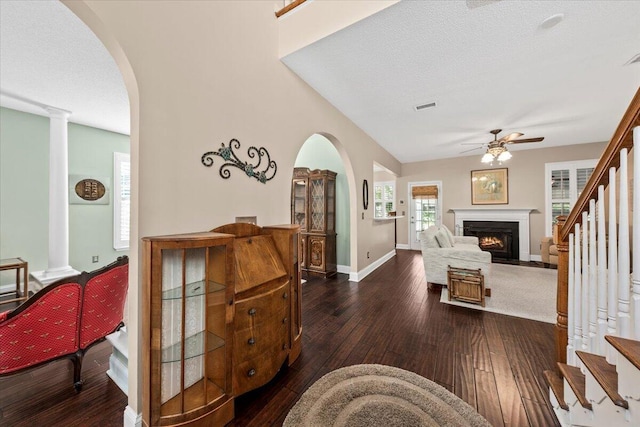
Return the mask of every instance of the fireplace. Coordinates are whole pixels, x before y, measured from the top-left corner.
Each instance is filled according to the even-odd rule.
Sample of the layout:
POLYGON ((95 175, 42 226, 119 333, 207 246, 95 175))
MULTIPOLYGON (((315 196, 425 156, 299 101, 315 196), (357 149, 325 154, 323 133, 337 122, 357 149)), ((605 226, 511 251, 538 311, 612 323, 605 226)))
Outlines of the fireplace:
POLYGON ((478 238, 481 249, 492 253, 492 258, 499 258, 509 260, 519 260, 520 256, 519 249, 519 223, 508 221, 465 221, 463 223, 463 234, 466 236, 474 236, 478 238))
POLYGON ((497 221, 514 222, 518 222, 518 240, 519 244, 517 244, 520 261, 531 261, 532 257, 530 253, 530 212, 534 209, 526 208, 474 208, 470 209, 460 208, 451 208, 455 215, 454 220, 456 235, 463 235, 463 228, 464 222, 471 221, 484 221, 493 222, 497 221))

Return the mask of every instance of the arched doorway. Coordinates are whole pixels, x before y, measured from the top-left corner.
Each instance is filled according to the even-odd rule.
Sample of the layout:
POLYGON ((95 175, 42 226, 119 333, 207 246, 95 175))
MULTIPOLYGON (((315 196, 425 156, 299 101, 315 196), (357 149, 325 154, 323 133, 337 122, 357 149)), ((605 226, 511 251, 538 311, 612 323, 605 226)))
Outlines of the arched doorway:
POLYGON ((100 40, 113 58, 122 76, 129 97, 130 115, 130 193, 130 238, 129 289, 127 299, 127 306, 128 314, 127 319, 128 343, 128 405, 124 412, 124 426, 134 426, 140 421, 138 416, 142 411, 141 380, 140 367, 141 319, 141 313, 138 309, 132 310, 128 308, 141 306, 141 291, 139 285, 140 272, 138 255, 139 251, 138 237, 138 190, 139 182, 138 178, 139 150, 139 93, 138 84, 132 67, 121 45, 100 20, 89 6, 82 1, 75 1, 61 0, 75 15, 79 17, 100 40))
POLYGON ((355 180, 350 161, 339 141, 330 134, 320 132, 312 135, 305 140, 298 153, 295 163, 295 167, 306 167, 310 169, 327 169, 336 172, 336 257, 338 268, 338 273, 345 273, 350 274, 356 272, 357 248, 354 243, 356 230, 355 215, 356 210, 354 193, 355 189, 355 180))

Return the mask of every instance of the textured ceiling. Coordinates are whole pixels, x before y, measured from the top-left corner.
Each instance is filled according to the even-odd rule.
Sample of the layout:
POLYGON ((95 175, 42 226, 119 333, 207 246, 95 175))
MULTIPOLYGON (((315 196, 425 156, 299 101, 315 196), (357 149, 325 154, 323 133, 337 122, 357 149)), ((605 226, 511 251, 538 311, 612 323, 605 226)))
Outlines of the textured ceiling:
POLYGON ((482 155, 482 144, 493 139, 488 130, 499 128, 505 130, 499 136, 518 131, 529 137, 545 136, 544 142, 509 146, 511 150, 608 141, 640 83, 640 64, 624 65, 640 51, 640 1, 403 1, 283 58, 285 64, 403 163, 458 156, 464 151, 479 148, 461 155, 482 155), (564 14, 564 20, 554 27, 544 29, 543 20, 560 13, 564 14), (414 106, 436 101, 436 107, 415 111, 414 106))
POLYGON ((0 105, 45 116, 45 111, 32 103, 60 108, 72 112, 69 121, 129 135, 130 124, 128 96, 120 73, 114 61, 104 46, 82 21, 58 1, 16 1, 0 0, 0 105), (32 101, 26 104, 19 99, 32 101))
MULTIPOLYGON (((640 82, 640 64, 624 65, 640 52, 639 1, 467 1, 403 1, 284 58, 284 62, 347 116, 402 162, 458 156, 476 146, 462 143, 484 143, 492 138, 488 131, 495 128, 526 133, 526 137, 545 136, 545 142, 516 146, 512 150, 608 140, 640 82), (540 28, 542 21, 556 13, 564 13, 564 20, 551 29, 540 28), (416 112, 413 106, 436 101, 437 106, 416 112)), ((125 87, 113 59, 92 32, 59 1, 0 1, 0 105, 42 114, 42 109, 15 101, 15 96, 73 112, 69 121, 129 134, 129 107, 125 87)), ((481 155, 482 148, 462 155, 481 155)))

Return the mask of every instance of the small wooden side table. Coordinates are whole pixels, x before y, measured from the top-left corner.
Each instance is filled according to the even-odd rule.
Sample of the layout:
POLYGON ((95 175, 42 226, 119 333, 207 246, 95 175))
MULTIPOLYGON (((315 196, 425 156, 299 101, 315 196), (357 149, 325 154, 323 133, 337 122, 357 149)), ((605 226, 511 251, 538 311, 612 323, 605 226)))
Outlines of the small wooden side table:
POLYGON ((0 259, 0 271, 9 270, 16 270, 16 290, 7 292, 0 293, 0 297, 15 293, 16 298, 0 301, 0 304, 13 302, 24 301, 28 299, 28 262, 24 261, 20 257, 16 258, 0 259), (22 298, 20 295, 20 270, 23 269, 23 277, 22 281, 23 289, 22 298))
POLYGON ((448 266, 448 297, 450 301, 453 298, 467 302, 481 304, 484 308, 485 304, 485 296, 491 296, 490 289, 485 289, 484 278, 480 269, 471 269, 459 268, 448 266))

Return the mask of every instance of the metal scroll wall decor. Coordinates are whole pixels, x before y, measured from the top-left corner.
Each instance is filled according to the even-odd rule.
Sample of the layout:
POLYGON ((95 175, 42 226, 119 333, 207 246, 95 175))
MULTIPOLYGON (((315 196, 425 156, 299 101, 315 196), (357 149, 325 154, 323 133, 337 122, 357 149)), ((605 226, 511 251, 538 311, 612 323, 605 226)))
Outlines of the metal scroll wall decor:
POLYGON ((251 146, 247 149, 247 154, 250 159, 258 159, 255 164, 240 160, 234 151, 240 149, 240 142, 235 138, 230 140, 229 145, 221 144, 221 148, 216 151, 211 151, 204 154, 201 159, 203 165, 209 167, 213 166, 214 161, 212 156, 219 156, 225 161, 220 167, 219 172, 220 176, 225 179, 229 179, 231 174, 229 168, 233 166, 245 172, 247 176, 252 177, 264 184, 275 176, 277 169, 276 161, 271 160, 268 151, 263 147, 258 148, 251 146))

